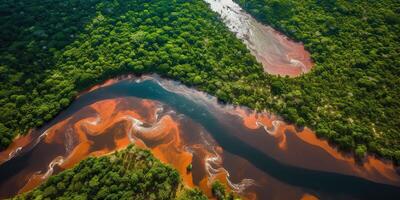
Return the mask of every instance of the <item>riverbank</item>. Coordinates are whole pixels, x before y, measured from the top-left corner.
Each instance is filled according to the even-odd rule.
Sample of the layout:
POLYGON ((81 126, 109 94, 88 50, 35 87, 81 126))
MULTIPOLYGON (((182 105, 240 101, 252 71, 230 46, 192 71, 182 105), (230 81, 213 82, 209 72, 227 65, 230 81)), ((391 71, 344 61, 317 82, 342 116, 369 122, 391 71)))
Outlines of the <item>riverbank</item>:
POLYGON ((59 198, 97 198, 101 199, 108 198, 135 198, 158 199, 199 199, 203 200, 207 198, 199 191, 186 188, 182 183, 180 177, 174 169, 162 164, 152 156, 149 151, 143 150, 131 145, 129 145, 126 149, 119 151, 100 157, 91 157, 82 161, 76 166, 52 177, 33 191, 19 195, 12 199, 59 198))
MULTIPOLYGON (((217 99, 173 81, 154 76, 146 76, 141 78, 123 79, 117 78, 112 84, 96 86, 96 89, 81 95, 69 108, 61 113, 48 127, 33 133, 34 138, 40 138, 38 143, 28 148, 22 148, 19 154, 0 166, 0 172, 5 181, 0 184, 15 188, 21 188, 34 174, 38 177, 62 171, 88 156, 99 156, 132 143, 148 148, 162 161, 171 165, 179 171, 187 185, 199 186, 206 194, 210 195, 210 183, 214 180, 219 180, 244 197, 261 199, 274 197, 299 199, 307 193, 320 198, 335 196, 335 193, 345 193, 349 196, 359 196, 369 199, 379 193, 360 193, 356 191, 349 191, 345 188, 379 188, 383 191, 387 191, 387 198, 400 193, 395 192, 399 184, 399 178, 392 165, 372 158, 363 165, 358 165, 351 157, 342 155, 324 141, 317 139, 309 129, 300 130, 289 124, 284 123, 279 117, 266 113, 256 113, 246 108, 220 104, 217 99), (327 187, 334 181, 341 180, 342 185, 335 188, 327 187), (192 170, 188 173, 186 167, 192 163, 192 170), (29 166, 26 170, 15 166, 29 166)), ((12 188, 0 187, 12 192, 12 188)))

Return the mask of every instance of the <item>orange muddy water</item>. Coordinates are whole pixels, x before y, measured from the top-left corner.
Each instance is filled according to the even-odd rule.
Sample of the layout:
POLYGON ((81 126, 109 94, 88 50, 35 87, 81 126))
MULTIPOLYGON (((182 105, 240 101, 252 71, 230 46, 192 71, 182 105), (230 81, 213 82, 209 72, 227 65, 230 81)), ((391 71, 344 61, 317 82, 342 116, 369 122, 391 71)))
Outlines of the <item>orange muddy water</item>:
POLYGON ((0 153, 0 198, 10 197, 18 193, 29 191, 44 181, 51 175, 72 167, 89 156, 101 156, 125 147, 131 143, 151 150, 154 155, 163 162, 172 166, 179 171, 184 182, 189 187, 199 187, 211 198, 210 186, 213 181, 219 180, 245 199, 375 199, 379 198, 390 199, 400 199, 400 178, 392 164, 370 156, 361 164, 355 162, 352 156, 340 153, 325 141, 318 139, 309 128, 300 129, 284 122, 277 116, 267 113, 257 113, 244 108, 218 104, 215 98, 173 82, 153 76, 138 78, 126 77, 125 79, 111 80, 80 95, 70 107, 45 126, 17 139, 8 149, 0 153), (193 165, 192 171, 188 173, 186 169, 189 164, 193 165))

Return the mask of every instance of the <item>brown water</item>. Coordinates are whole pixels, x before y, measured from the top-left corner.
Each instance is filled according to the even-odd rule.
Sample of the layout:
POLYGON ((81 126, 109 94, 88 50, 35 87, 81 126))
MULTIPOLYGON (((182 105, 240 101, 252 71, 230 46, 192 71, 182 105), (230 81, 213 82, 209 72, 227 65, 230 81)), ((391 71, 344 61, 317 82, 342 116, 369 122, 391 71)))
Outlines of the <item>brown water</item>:
POLYGON ((310 129, 300 130, 293 126, 281 121, 279 117, 266 113, 256 113, 244 108, 221 105, 212 97, 174 82, 152 76, 139 79, 128 77, 124 80, 109 80, 103 85, 96 86, 83 94, 68 108, 42 129, 33 131, 25 137, 18 138, 7 150, 0 153, 0 198, 9 197, 22 192, 28 191, 46 180, 50 175, 71 167, 88 156, 101 156, 125 147, 130 143, 134 143, 141 147, 150 149, 158 159, 171 165, 178 170, 187 186, 192 187, 197 186, 210 196, 210 184, 217 179, 223 182, 231 189, 247 199, 374 199, 378 198, 397 199, 400 195, 400 178, 391 164, 369 156, 363 165, 357 164, 351 156, 341 154, 325 141, 317 139, 310 129), (192 162, 193 170, 187 173, 186 168, 192 162))
POLYGON ((235 33, 236 36, 244 42, 249 50, 264 67, 264 71, 270 74, 294 77, 310 71, 313 65, 310 55, 310 53, 305 50, 303 44, 294 41, 270 27, 257 22, 252 16, 248 14, 237 4, 231 0, 205 0, 205 2, 209 3, 212 10, 221 16, 222 20, 231 31, 235 33))

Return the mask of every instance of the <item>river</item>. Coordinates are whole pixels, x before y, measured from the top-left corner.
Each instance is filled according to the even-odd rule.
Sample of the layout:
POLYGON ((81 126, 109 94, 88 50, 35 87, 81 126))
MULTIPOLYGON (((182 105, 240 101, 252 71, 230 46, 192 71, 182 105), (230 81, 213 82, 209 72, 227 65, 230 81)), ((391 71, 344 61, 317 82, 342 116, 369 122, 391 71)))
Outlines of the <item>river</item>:
POLYGON ((231 0, 205 0, 213 11, 219 14, 222 20, 225 24, 236 36, 238 38, 244 42, 250 51, 263 66, 265 72, 275 75, 289 76, 292 77, 299 76, 310 71, 313 65, 309 52, 305 50, 303 44, 292 40, 271 27, 261 24, 250 15, 245 12, 240 6, 231 0))
MULTIPOLYGON (((323 140, 318 139, 312 131, 307 128, 299 128, 285 122, 279 117, 267 112, 257 113, 246 108, 220 104, 214 97, 184 86, 179 83, 153 75, 140 77, 129 76, 109 80, 84 92, 65 110, 43 127, 17 139, 4 151, 0 152, 0 198, 6 198, 33 189, 52 175, 72 167, 87 156, 101 156, 123 148, 132 143, 151 150, 154 155, 163 162, 171 165, 179 171, 185 184, 190 187, 200 187, 207 195, 211 197, 210 184, 215 180, 219 180, 245 199, 400 199, 400 177, 391 163, 369 156, 361 164, 355 161, 351 155, 342 154, 323 140), (193 170, 187 173, 186 168, 189 164, 193 164, 193 170)), ((291 40, 273 29, 258 22, 231 0, 205 0, 213 11, 217 12, 228 28, 240 39, 244 42, 250 51, 263 66, 265 71, 270 74, 294 77, 309 72, 313 65, 310 56, 302 44, 291 40)))
POLYGON ((199 187, 210 196, 210 183, 217 178, 246 199, 300 199, 307 198, 330 199, 400 199, 400 178, 391 164, 369 156, 363 165, 357 164, 353 158, 338 152, 324 141, 319 139, 307 128, 300 129, 284 122, 278 117, 268 113, 256 113, 242 107, 235 107, 218 103, 215 98, 204 93, 186 87, 177 82, 163 79, 153 75, 139 78, 131 77, 110 80, 80 95, 70 106, 44 127, 16 140, 7 150, 0 153, 0 198, 10 197, 17 193, 27 191, 35 187, 51 175, 71 167, 88 156, 100 156, 125 147, 131 143, 151 150, 155 156, 165 163, 171 164, 179 171, 186 185, 199 187), (193 163, 193 170, 187 174, 186 166, 193 163))

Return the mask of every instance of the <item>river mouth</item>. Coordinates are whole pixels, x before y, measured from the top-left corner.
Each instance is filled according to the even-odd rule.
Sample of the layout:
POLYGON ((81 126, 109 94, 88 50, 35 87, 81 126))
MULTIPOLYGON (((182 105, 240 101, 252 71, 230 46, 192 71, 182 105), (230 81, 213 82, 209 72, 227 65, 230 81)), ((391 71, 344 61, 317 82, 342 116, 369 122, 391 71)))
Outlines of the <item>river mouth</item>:
POLYGON ((271 27, 263 25, 243 10, 242 10, 240 6, 231 0, 204 0, 209 4, 211 9, 220 15, 221 19, 229 29, 229 30, 235 34, 238 39, 242 40, 250 51, 252 55, 256 57, 257 61, 262 64, 265 72, 269 74, 294 77, 310 72, 313 66, 313 64, 310 53, 306 51, 302 43, 291 40, 283 34, 275 30, 271 27))
POLYGON ((32 189, 51 175, 73 166, 81 160, 89 156, 100 156, 125 147, 131 143, 150 149, 157 158, 177 169, 187 186, 197 186, 210 196, 210 183, 217 178, 246 199, 299 199, 310 196, 322 199, 374 199, 378 198, 398 199, 400 195, 400 178, 391 164, 369 157, 362 166, 354 162, 353 158, 339 153, 325 142, 316 138, 312 131, 306 128, 301 130, 284 122, 278 117, 268 113, 256 113, 245 108, 219 104, 215 98, 184 86, 179 83, 154 76, 144 76, 140 78, 130 77, 110 80, 79 96, 71 105, 46 126, 16 140, 7 150, 0 153, 0 177, 0 198, 5 198, 32 189), (185 169, 192 162, 193 170, 189 172, 185 169))

